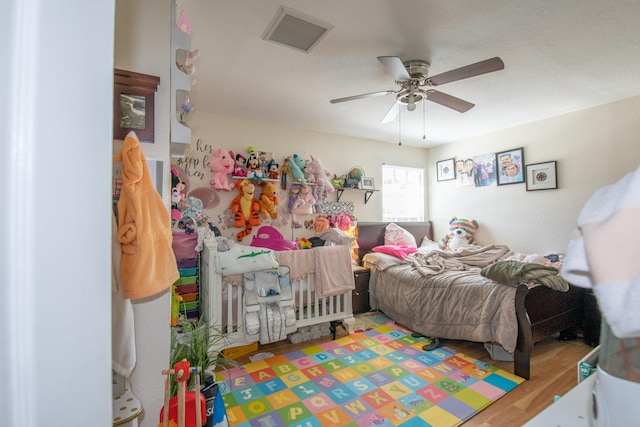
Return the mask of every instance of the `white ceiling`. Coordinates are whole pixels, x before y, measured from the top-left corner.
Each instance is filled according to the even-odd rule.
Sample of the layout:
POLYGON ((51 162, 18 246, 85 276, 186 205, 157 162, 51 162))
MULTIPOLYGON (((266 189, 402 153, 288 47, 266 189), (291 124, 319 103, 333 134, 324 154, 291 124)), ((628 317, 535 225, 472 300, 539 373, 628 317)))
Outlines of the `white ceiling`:
POLYGON ((634 96, 640 95, 640 1, 632 0, 447 0, 178 0, 178 13, 182 7, 192 21, 192 49, 200 49, 200 57, 195 61, 197 82, 192 91, 191 100, 197 110, 294 127, 397 143, 400 137, 404 145, 430 146, 455 141, 634 96), (438 90, 476 104, 469 112, 460 113, 431 102, 425 103, 426 137, 423 141, 423 105, 419 104, 414 112, 402 110, 400 136, 398 119, 385 125, 379 123, 396 99, 393 94, 330 105, 330 99, 397 88, 392 78, 377 60, 377 56, 399 56, 402 60, 423 59, 431 64, 430 76, 496 56, 505 62, 504 70, 438 86, 438 90), (282 5, 333 25, 333 29, 308 53, 263 40, 263 35, 282 5))

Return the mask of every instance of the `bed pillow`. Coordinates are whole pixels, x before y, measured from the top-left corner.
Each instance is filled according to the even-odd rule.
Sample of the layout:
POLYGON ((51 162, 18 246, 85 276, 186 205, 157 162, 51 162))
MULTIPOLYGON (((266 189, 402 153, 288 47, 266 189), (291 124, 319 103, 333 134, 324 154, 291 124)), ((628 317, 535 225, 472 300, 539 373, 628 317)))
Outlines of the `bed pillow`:
POLYGON ((416 241, 414 237, 411 233, 394 223, 390 223, 385 229, 385 245, 404 245, 417 247, 416 241))
POLYGON ((426 236, 425 236, 422 241, 419 247, 421 253, 422 252, 434 250, 440 250, 439 244, 438 243, 431 240, 426 236))
POLYGON ((362 261, 362 265, 366 268, 370 269, 374 268, 379 271, 383 271, 389 268, 400 264, 404 262, 404 261, 394 256, 382 253, 370 252, 365 254, 362 261))
POLYGON ((409 254, 417 252, 417 247, 408 245, 380 245, 382 246, 377 246, 371 249, 375 252, 383 253, 397 257, 401 259, 405 259, 409 254))

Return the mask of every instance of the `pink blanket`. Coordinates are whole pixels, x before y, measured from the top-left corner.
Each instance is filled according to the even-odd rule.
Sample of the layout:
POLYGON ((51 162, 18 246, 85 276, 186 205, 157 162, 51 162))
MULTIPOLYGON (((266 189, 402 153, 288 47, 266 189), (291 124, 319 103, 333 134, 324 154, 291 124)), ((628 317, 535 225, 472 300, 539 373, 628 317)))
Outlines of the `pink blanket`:
POLYGON ((351 261, 350 246, 344 245, 338 245, 334 246, 329 246, 317 247, 311 250, 315 253, 316 279, 316 284, 319 297, 324 297, 336 295, 355 289, 355 285, 351 261))
POLYGON ((316 267, 314 253, 315 249, 309 250, 292 250, 275 252, 275 254, 279 264, 285 266, 289 267, 290 275, 290 281, 295 282, 307 277, 310 274, 316 272, 316 267))

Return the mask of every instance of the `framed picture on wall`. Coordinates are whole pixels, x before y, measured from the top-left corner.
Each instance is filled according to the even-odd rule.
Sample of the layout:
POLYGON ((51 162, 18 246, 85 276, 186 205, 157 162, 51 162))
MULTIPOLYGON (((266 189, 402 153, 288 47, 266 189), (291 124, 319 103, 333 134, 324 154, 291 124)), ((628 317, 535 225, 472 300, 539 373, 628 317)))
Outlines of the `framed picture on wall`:
POLYGON ((516 184, 525 182, 524 163, 524 152, 522 148, 513 149, 496 153, 497 172, 497 184, 500 185, 516 184))
POLYGON ((374 179, 371 177, 362 177, 360 185, 360 188, 366 190, 374 190, 375 188, 374 183, 374 179))
POLYGON ((113 139, 124 139, 131 129, 135 132, 141 142, 154 142, 154 116, 155 112, 154 97, 160 79, 157 77, 123 70, 115 69, 114 76, 113 134, 113 139))
POLYGON ((548 161, 550 162, 539 163, 526 165, 526 190, 529 191, 553 189, 557 189, 557 161, 548 161))
POLYGON ((437 177, 437 181, 447 181, 456 179, 455 168, 455 159, 451 158, 452 159, 448 159, 436 162, 437 177))

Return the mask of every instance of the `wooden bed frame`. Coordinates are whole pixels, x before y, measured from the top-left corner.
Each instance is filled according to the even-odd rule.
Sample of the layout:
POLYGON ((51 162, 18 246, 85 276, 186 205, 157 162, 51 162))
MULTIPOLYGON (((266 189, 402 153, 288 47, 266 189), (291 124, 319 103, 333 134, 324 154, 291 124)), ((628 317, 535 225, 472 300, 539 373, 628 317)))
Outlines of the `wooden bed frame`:
MULTIPOLYGON (((516 317, 518 322, 518 333, 517 344, 514 354, 514 373, 522 378, 530 379, 530 358, 534 344, 558 332, 564 333, 580 325, 584 316, 584 296, 581 289, 573 286, 566 293, 555 291, 545 286, 537 286, 532 288, 522 285, 517 288, 515 302, 516 317)), ((374 247, 384 244, 385 227, 390 223, 384 222, 358 222, 358 250, 359 260, 374 247)), ((419 247, 422 239, 426 236, 433 241, 433 227, 430 221, 424 222, 397 222, 396 224, 408 231, 415 237, 419 247)))

